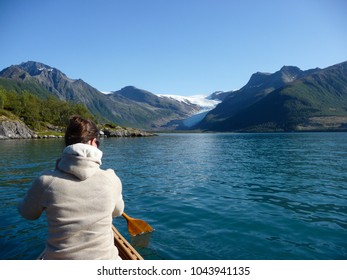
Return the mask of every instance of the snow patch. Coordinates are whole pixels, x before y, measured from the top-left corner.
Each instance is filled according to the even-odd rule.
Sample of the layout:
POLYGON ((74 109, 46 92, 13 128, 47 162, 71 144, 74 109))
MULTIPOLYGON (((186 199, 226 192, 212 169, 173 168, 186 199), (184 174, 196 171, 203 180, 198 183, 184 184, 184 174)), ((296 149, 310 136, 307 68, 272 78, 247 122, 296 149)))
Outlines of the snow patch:
POLYGON ((48 72, 52 72, 53 70, 53 68, 49 68, 49 69, 42 67, 37 69, 40 71, 47 70, 48 72))

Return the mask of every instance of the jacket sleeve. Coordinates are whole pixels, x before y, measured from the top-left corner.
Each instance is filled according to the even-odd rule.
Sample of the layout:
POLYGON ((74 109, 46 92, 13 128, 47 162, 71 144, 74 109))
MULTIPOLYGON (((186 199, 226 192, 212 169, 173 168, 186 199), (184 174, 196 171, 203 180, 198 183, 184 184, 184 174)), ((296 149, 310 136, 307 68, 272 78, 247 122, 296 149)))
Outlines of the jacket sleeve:
POLYGON ((122 194, 122 184, 120 179, 119 178, 112 169, 108 169, 110 170, 107 170, 112 177, 112 185, 114 192, 115 206, 112 213, 112 217, 116 217, 121 215, 123 213, 124 209, 124 202, 122 194))
POLYGON ((43 176, 41 176, 34 180, 34 181, 31 187, 22 201, 18 206, 19 213, 25 218, 30 220, 34 220, 38 219, 41 215, 44 209, 41 203, 44 191, 43 176))

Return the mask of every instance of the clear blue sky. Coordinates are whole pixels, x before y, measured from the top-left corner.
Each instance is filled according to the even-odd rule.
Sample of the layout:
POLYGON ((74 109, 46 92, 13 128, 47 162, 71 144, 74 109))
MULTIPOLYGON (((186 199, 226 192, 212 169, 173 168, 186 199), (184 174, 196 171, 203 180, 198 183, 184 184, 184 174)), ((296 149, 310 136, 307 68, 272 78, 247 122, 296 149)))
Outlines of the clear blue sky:
POLYGON ((29 60, 38 61, 59 69, 72 79, 80 78, 101 91, 114 91, 128 85, 132 85, 159 94, 193 95, 198 94, 209 94, 218 90, 226 91, 239 88, 245 85, 254 72, 275 72, 285 65, 295 65, 304 70, 317 67, 323 68, 347 60, 347 0, 294 0, 290 1, 272 0, 116 0, 59 0, 0 0, 0 69, 29 60))

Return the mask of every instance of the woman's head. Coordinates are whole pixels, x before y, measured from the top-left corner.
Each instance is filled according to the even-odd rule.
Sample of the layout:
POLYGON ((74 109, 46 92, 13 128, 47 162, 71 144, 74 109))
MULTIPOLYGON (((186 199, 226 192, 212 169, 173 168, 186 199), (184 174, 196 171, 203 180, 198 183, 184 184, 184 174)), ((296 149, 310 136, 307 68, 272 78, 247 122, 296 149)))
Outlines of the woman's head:
POLYGON ((79 116, 75 116, 70 119, 69 124, 66 130, 65 135, 65 142, 66 146, 67 146, 78 143, 85 143, 83 144, 91 143, 95 141, 98 147, 99 131, 95 123, 90 120, 84 119, 79 116))

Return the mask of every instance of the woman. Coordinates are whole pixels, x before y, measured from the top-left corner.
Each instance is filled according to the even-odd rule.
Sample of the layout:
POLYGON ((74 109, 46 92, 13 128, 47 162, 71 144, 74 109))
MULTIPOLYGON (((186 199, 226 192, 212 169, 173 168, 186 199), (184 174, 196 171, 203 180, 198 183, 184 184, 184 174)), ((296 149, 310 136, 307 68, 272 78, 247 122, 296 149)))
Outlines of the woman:
POLYGON ((45 210, 48 224, 48 234, 44 259, 120 259, 117 249, 114 245, 112 227, 112 217, 121 215, 124 209, 124 202, 122 196, 122 183, 112 169, 104 170, 100 169, 102 153, 98 148, 99 142, 99 132, 96 126, 92 121, 77 116, 71 118, 65 134, 65 142, 66 146, 61 157, 57 162, 55 170, 45 172, 35 180, 19 207, 19 212, 24 218, 32 220, 38 219, 45 210))

